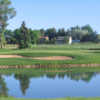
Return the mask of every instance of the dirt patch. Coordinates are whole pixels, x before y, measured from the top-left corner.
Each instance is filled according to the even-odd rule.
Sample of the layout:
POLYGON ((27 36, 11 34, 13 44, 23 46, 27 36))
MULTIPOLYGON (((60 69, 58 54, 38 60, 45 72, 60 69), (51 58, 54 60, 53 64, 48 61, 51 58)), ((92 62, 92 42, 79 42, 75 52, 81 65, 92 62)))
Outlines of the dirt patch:
POLYGON ((62 56, 52 56, 48 57, 35 57, 32 59, 39 60, 54 60, 52 61, 57 60, 72 60, 72 57, 62 56))
POLYGON ((0 55, 0 58, 22 58, 22 56, 16 55, 0 55))

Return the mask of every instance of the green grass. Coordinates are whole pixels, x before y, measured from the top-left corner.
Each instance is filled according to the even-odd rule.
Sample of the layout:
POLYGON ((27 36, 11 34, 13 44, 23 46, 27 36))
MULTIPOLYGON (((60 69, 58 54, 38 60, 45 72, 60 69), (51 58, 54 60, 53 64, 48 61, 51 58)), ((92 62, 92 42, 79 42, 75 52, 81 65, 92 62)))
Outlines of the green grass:
POLYGON ((9 98, 0 98, 0 100, 100 100, 100 98, 67 98, 55 99, 21 99, 9 98))
POLYGON ((6 74, 4 75, 9 74, 14 74, 12 73, 16 74, 20 74, 21 73, 22 74, 31 75, 35 76, 33 75, 36 74, 40 76, 41 76, 42 73, 42 75, 45 74, 52 73, 50 74, 55 73, 55 74, 64 73, 83 73, 96 72, 100 73, 100 68, 39 68, 31 69, 33 68, 28 69, 28 70, 24 68, 16 69, 12 68, 14 69, 0 69, 0 74, 6 74))
POLYGON ((81 44, 65 45, 39 45, 34 47, 30 49, 20 49, 22 50, 17 49, 13 49, 9 48, 10 49, 4 48, 6 49, 0 49, 0 55, 20 55, 25 57, 27 58, 3 58, 1 59, 0 57, 0 65, 7 65, 11 66, 20 65, 34 65, 38 64, 43 65, 55 65, 60 64, 58 65, 67 64, 100 64, 100 44, 84 43, 86 44, 81 44), (45 56, 70 56, 74 58, 73 60, 57 61, 48 61, 38 60, 34 60, 30 58, 27 57, 43 57, 45 56), (90 49, 99 49, 97 50, 88 50, 90 49))

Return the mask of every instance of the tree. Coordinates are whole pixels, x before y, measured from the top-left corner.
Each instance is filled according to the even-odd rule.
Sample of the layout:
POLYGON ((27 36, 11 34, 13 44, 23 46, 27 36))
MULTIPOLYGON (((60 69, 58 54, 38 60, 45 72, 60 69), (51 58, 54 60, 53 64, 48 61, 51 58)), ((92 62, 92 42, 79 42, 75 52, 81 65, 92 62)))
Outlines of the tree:
POLYGON ((44 36, 45 34, 45 30, 44 29, 40 29, 41 36, 44 36))
POLYGON ((16 44, 16 40, 14 36, 13 31, 9 30, 5 30, 4 36, 7 44, 16 44))
POLYGON ((68 29, 67 34, 70 36, 71 35, 74 41, 75 40, 80 40, 82 42, 98 42, 98 39, 97 32, 94 31, 90 25, 86 25, 82 27, 77 26, 73 27, 69 30, 68 29))
POLYGON ((96 32, 91 32, 93 33, 89 33, 83 36, 81 40, 81 42, 98 42, 98 36, 96 32))
POLYGON ((81 40, 81 39, 85 33, 84 30, 83 32, 79 26, 74 26, 76 27, 71 27, 70 30, 67 31, 67 33, 70 37, 71 35, 73 39, 76 40, 81 40))
POLYGON ((36 45, 37 44, 39 39, 41 35, 40 31, 38 30, 30 30, 31 42, 32 44, 36 45))
POLYGON ((86 25, 82 27, 81 30, 87 32, 87 34, 83 35, 83 36, 81 40, 81 42, 98 42, 98 37, 97 32, 94 31, 90 25, 86 25))
POLYGON ((50 37, 49 38, 50 43, 54 43, 56 35, 56 33, 57 33, 55 28, 50 28, 46 30, 45 35, 46 36, 50 37))
POLYGON ((20 28, 19 41, 18 42, 19 48, 29 48, 31 43, 31 39, 29 31, 27 27, 26 26, 25 22, 23 20, 21 27, 20 28))
POLYGON ((57 36, 66 36, 67 35, 65 29, 63 28, 61 29, 59 29, 57 33, 57 36))
POLYGON ((20 32, 21 34, 20 29, 15 29, 13 32, 14 40, 15 38, 15 43, 18 44, 20 43, 20 32))
POLYGON ((80 29, 88 31, 90 33, 94 32, 91 26, 90 25, 86 25, 84 26, 80 29))
POLYGON ((13 7, 12 9, 11 2, 10 0, 0 0, 0 46, 2 49, 6 42, 5 41, 5 39, 4 34, 6 26, 8 25, 7 22, 9 19, 13 18, 16 14, 15 10, 14 9, 13 7))

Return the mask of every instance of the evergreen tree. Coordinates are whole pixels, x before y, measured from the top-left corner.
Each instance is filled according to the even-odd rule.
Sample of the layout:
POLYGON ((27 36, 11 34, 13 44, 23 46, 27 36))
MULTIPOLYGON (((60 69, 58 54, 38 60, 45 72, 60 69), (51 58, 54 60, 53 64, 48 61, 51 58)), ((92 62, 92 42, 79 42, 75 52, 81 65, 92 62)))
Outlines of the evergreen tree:
POLYGON ((19 42, 18 41, 19 47, 20 48, 29 48, 31 43, 31 39, 29 31, 25 24, 25 22, 23 21, 21 26, 20 29, 19 42))

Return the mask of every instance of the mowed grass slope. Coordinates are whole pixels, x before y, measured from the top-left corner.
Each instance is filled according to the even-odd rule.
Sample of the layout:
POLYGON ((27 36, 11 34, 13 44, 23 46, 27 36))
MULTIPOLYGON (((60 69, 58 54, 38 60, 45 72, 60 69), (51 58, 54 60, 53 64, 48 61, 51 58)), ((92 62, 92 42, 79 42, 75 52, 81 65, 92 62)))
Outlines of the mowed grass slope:
POLYGON ((100 44, 84 43, 86 44, 81 44, 65 45, 42 45, 34 46, 33 48, 29 49, 20 49, 22 50, 16 49, 0 49, 0 55, 20 55, 25 57, 23 58, 0 58, 0 65, 7 65, 11 66, 16 65, 37 65, 35 64, 45 65, 52 64, 52 65, 56 64, 54 65, 61 64, 100 64, 100 44), (34 60, 31 58, 28 57, 44 57, 47 56, 45 57, 50 56, 69 56, 74 58, 72 60, 54 61, 50 61, 38 60, 34 60))

